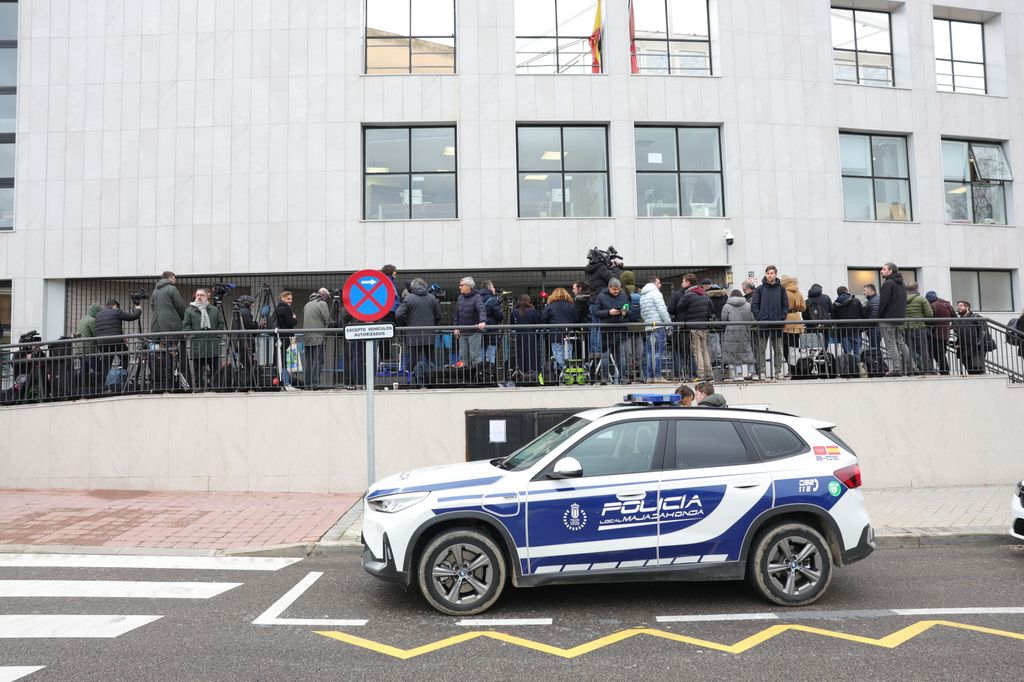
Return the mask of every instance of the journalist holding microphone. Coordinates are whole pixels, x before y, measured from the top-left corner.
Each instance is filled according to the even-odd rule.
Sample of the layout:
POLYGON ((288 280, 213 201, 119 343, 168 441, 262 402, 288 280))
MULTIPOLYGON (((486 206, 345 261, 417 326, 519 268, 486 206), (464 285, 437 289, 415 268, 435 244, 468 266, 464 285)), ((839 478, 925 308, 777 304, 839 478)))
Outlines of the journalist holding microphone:
MULTIPOLYGON (((627 322, 635 322, 639 320, 639 311, 631 309, 629 296, 623 290, 619 279, 614 277, 609 280, 607 288, 602 290, 597 296, 595 314, 597 321, 602 324, 623 325, 627 322)), ((609 378, 610 364, 614 361, 616 368, 621 367, 623 359, 621 352, 625 336, 624 327, 618 329, 602 328, 602 343, 601 380, 607 382, 609 378)))

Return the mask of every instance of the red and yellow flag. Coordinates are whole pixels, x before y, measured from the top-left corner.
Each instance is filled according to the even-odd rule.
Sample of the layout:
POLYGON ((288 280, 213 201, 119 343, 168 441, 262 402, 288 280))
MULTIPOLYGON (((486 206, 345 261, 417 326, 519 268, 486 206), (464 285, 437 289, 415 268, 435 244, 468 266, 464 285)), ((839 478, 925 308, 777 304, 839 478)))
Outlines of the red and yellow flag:
POLYGON ((601 73, 601 57, 600 46, 603 28, 602 23, 602 9, 601 0, 598 0, 597 5, 593 30, 589 40, 590 47, 592 55, 592 73, 601 73))

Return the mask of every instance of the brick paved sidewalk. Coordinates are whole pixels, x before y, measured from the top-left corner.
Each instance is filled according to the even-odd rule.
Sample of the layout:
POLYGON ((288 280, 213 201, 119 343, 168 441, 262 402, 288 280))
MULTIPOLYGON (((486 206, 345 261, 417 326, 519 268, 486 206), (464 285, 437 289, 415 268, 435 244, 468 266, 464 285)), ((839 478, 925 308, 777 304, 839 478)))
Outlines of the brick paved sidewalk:
POLYGON ((187 550, 253 549, 318 541, 359 498, 359 494, 242 493, 236 492, 181 492, 42 490, 16 490, 0 490, 0 552, 4 545, 121 547, 126 548, 169 548, 187 550))
POLYGON ((922 536, 952 534, 1007 534, 1011 521, 1010 502, 1014 492, 1014 483, 1002 486, 942 487, 879 489, 863 488, 866 506, 877 535, 915 535, 922 536))

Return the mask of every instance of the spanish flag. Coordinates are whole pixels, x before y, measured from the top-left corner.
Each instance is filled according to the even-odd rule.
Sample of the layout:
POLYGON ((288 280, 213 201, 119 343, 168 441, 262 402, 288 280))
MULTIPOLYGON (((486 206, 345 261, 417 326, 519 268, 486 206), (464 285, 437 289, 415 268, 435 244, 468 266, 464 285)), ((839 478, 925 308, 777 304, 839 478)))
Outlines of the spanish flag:
POLYGON ((629 0, 628 6, 629 10, 629 31, 630 43, 631 65, 631 73, 639 73, 638 62, 636 53, 635 30, 635 25, 633 7, 633 1, 629 0))
POLYGON ((601 73, 601 56, 600 47, 603 28, 602 25, 602 9, 601 0, 598 0, 593 31, 589 39, 590 48, 592 53, 592 73, 601 73))

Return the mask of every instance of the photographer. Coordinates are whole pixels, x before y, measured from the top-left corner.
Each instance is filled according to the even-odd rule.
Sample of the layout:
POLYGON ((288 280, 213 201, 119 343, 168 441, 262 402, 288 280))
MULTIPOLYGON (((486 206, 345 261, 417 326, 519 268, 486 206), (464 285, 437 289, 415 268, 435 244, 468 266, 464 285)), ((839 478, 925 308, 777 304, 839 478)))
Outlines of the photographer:
MULTIPOLYGON (((307 331, 304 335, 304 385, 308 388, 318 388, 320 384, 321 373, 324 362, 324 346, 327 335, 323 332, 311 332, 307 331)), ((312 294, 303 309, 303 327, 308 330, 318 329, 327 329, 331 324, 330 309, 328 303, 331 299, 331 292, 325 288, 321 288, 312 294)))
MULTIPOLYGON (((198 387, 211 387, 219 363, 220 353, 220 338, 213 335, 205 335, 190 342, 194 385, 198 387)), ((192 302, 185 312, 183 322, 183 331, 225 330, 224 321, 218 309, 209 303, 210 292, 205 289, 198 289, 192 302)))
MULTIPOLYGON (((614 248, 610 245, 606 252, 594 247, 587 254, 588 263, 585 269, 586 279, 592 297, 589 306, 589 317, 585 319, 581 317, 581 322, 600 322, 596 317, 598 295, 607 288, 611 279, 618 279, 621 272, 623 261, 614 248)), ((590 333, 590 352, 592 356, 601 353, 601 335, 597 329, 592 329, 590 333)))
POLYGON ((176 275, 170 271, 165 271, 154 287, 152 298, 152 318, 151 331, 157 333, 182 331, 186 306, 176 286, 176 275))
POLYGON ((134 312, 126 312, 121 310, 119 302, 115 299, 111 299, 106 302, 105 307, 96 314, 95 321, 95 336, 104 340, 98 342, 97 347, 100 357, 101 380, 109 384, 108 377, 114 356, 118 356, 120 363, 120 368, 126 372, 128 368, 128 348, 123 339, 123 322, 128 321, 134 321, 139 319, 142 313, 142 307, 141 300, 132 300, 134 312), (104 339, 102 337, 117 337, 104 339))
POLYGON ((623 325, 618 330, 602 329, 602 346, 604 350, 601 361, 601 382, 607 382, 610 376, 610 366, 613 359, 620 372, 623 367, 623 358, 622 349, 626 337, 624 324, 628 321, 637 321, 639 311, 631 310, 630 297, 622 290, 620 280, 613 278, 609 282, 608 287, 600 292, 597 297, 595 317, 598 322, 612 324, 623 325))

